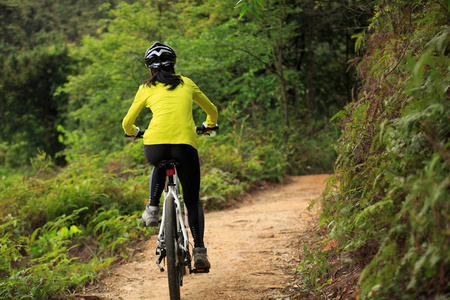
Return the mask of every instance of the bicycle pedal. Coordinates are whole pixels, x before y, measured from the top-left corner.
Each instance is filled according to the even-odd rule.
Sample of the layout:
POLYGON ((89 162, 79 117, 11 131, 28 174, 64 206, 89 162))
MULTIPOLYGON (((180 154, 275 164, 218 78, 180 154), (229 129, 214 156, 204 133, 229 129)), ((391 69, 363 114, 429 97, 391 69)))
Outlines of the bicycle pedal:
POLYGON ((209 268, 199 268, 195 269, 193 269, 192 268, 191 273, 209 273, 209 268))

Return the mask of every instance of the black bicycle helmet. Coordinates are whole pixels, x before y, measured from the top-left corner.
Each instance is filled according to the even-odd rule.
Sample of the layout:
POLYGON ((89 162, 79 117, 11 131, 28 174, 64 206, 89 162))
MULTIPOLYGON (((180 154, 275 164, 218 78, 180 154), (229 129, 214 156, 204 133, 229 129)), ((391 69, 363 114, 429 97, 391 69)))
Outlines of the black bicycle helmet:
POLYGON ((144 58, 146 67, 152 69, 157 69, 163 66, 167 66, 175 64, 176 60, 176 55, 174 50, 169 46, 159 42, 155 42, 146 52, 144 58))

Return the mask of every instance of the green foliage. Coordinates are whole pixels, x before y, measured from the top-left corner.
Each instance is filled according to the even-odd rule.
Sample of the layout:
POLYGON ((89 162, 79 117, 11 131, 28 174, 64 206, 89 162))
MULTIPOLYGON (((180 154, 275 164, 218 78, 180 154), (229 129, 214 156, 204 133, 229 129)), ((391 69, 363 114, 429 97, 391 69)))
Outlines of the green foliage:
MULTIPOLYGON (((66 162, 63 156, 56 156, 64 147, 58 138, 59 133, 56 128, 64 123, 68 109, 68 103, 67 94, 63 93, 54 94, 57 88, 66 82, 68 75, 78 72, 74 60, 68 56, 68 47, 80 41, 83 36, 88 34, 96 35, 102 31, 103 18, 108 15, 97 7, 104 1, 75 1, 60 3, 51 0, 39 1, 12 1, 0 0, 0 25, 3 29, 0 36, 0 118, 3 122, 0 132, 2 143, 0 147, 0 160, 8 167, 16 168, 29 162, 29 157, 35 156, 37 147, 51 155, 58 165, 62 165, 66 162), (8 151, 2 150, 5 145, 8 151)), ((113 7, 120 1, 108 1, 113 7)))
POLYGON ((79 209, 69 216, 62 216, 48 222, 42 227, 35 230, 30 236, 22 235, 15 239, 10 233, 17 231, 19 222, 10 216, 7 217, 8 221, 2 225, 0 233, 2 260, 0 275, 2 279, 0 283, 0 297, 14 299, 27 295, 33 299, 47 298, 59 294, 64 294, 69 289, 74 289, 87 283, 98 275, 101 271, 109 266, 112 262, 112 258, 104 258, 94 257, 83 262, 79 257, 75 257, 70 253, 78 246, 76 242, 83 233, 74 223, 83 209, 79 209))
MULTIPOLYGON (((104 272, 117 256, 124 258, 128 256, 127 246, 142 240, 153 231, 140 226, 140 215, 147 192, 148 169, 144 167, 137 169, 133 167, 133 158, 116 152, 107 158, 91 157, 80 157, 48 180, 49 175, 41 166, 35 170, 40 173, 39 177, 24 177, 19 180, 10 182, 0 182, 0 209, 9 213, 0 217, 0 235, 2 260, 0 266, 0 295, 4 298, 17 298, 27 294, 38 299, 65 294, 69 290, 74 290, 86 284, 104 272)), ((34 165, 45 166, 48 161, 44 154, 34 159, 34 165)))
POLYGON ((200 198, 206 208, 215 209, 224 208, 232 204, 245 192, 247 185, 245 182, 241 183, 230 173, 214 168, 207 173, 206 175, 202 176, 201 185, 200 198))
POLYGON ((68 216, 63 215, 53 220, 48 221, 44 226, 35 230, 32 234, 29 241, 29 252, 31 258, 38 258, 62 247, 61 252, 68 250, 66 246, 73 237, 83 232, 74 224, 73 226, 74 220, 78 218, 79 213, 88 208, 83 208, 75 211, 70 215, 68 216))
POLYGON ((252 183, 256 181, 266 181, 281 182, 284 174, 283 169, 286 165, 286 159, 283 149, 277 149, 263 143, 259 145, 255 143, 246 143, 242 140, 254 132, 250 130, 251 131, 240 136, 236 136, 236 133, 232 132, 223 137, 218 138, 219 141, 213 141, 220 144, 216 146, 210 144, 213 142, 206 143, 202 143, 199 152, 203 160, 207 162, 202 165, 202 168, 206 170, 211 169, 221 169, 226 172, 232 174, 235 178, 252 183))
POLYGON ((250 143, 245 142, 246 138, 253 133, 253 131, 245 132, 243 124, 239 133, 233 131, 219 135, 214 138, 200 138, 199 155, 201 159, 201 168, 202 174, 201 191, 200 196, 207 209, 215 209, 227 207, 239 198, 246 191, 259 182, 264 181, 281 182, 285 173, 285 168, 287 164, 285 152, 281 149, 276 149, 269 145, 250 143))
POLYGON ((333 146, 333 142, 337 141, 340 135, 338 128, 327 124, 324 125, 319 122, 305 128, 301 126, 292 131, 288 145, 287 154, 289 173, 297 175, 312 174, 324 174, 333 172, 332 166, 333 166, 337 156, 333 146), (320 128, 313 128, 316 126, 320 128))
POLYGON ((26 294, 28 298, 35 299, 41 299, 50 298, 56 295, 66 294, 68 289, 73 289, 86 284, 98 276, 98 272, 108 267, 111 263, 113 259, 93 259, 88 263, 78 263, 76 258, 68 258, 65 247, 53 251, 38 259, 31 261, 31 266, 20 270, 14 270, 10 275, 9 280, 0 283, 0 296, 9 299, 22 299, 26 294))
MULTIPOLYGON (((106 251, 110 251, 112 257, 116 253, 123 257, 128 257, 126 246, 147 235, 149 230, 142 226, 142 221, 137 216, 137 214, 133 215, 124 215, 117 208, 113 208, 106 210, 101 208, 93 219, 89 222, 87 226, 90 232, 94 233, 97 237, 98 244, 100 248, 99 251, 99 255, 106 251)), ((156 229, 152 229, 152 233, 155 233, 156 229)))
POLYGON ((17 220, 9 217, 6 221, 0 225, 0 252, 2 259, 0 263, 0 276, 3 277, 3 274, 10 272, 14 263, 22 257, 20 252, 22 245, 25 241, 19 241, 15 239, 13 234, 13 230, 17 225, 17 220))
POLYGON ((0 156, 7 167, 15 167, 29 162, 27 157, 34 156, 38 147, 52 156, 62 150, 62 145, 58 141, 58 133, 55 126, 62 123, 64 109, 67 102, 66 94, 53 95, 57 87, 65 82, 67 75, 70 71, 71 60, 67 55, 67 47, 63 45, 54 46, 40 46, 30 50, 21 52, 15 56, 11 56, 2 63, 2 70, 0 74, 0 116, 4 124, 0 130, 0 134, 3 144, 0 156))
POLYGON ((260 19, 257 9, 260 8, 264 9, 264 7, 261 2, 260 0, 254 0, 256 1, 251 0, 239 0, 236 4, 235 8, 239 8, 242 7, 239 15, 239 19, 241 19, 244 15, 249 7, 251 7, 253 15, 257 18, 260 19))
MULTIPOLYGON (((0 25, 3 29, 1 36, 0 53, 7 53, 11 51, 15 51, 24 47, 28 49, 40 44, 44 44, 49 42, 60 41, 74 42, 78 40, 85 34, 95 34, 98 29, 100 19, 106 17, 105 13, 97 8, 105 1, 100 0, 86 1, 74 1, 63 3, 47 0, 37 2, 28 0, 16 1, 0 0, 1 12, 0 25)), ((107 1, 114 6, 120 1, 107 1)))
POLYGON ((359 281, 361 299, 425 299, 438 298, 448 292, 450 262, 449 257, 450 252, 448 227, 449 205, 449 148, 450 124, 448 90, 450 86, 448 64, 449 30, 446 24, 448 13, 437 1, 411 1, 384 6, 380 3, 371 26, 372 30, 364 59, 359 65, 359 71, 365 81, 357 102, 352 103, 336 116, 343 128, 343 134, 337 144, 336 173, 329 183, 322 201, 322 224, 327 225, 330 237, 339 240, 339 254, 355 257, 353 263, 365 265, 359 281))
POLYGON ((54 164, 52 161, 50 156, 48 155, 43 151, 39 150, 39 147, 38 149, 38 153, 36 157, 30 159, 30 163, 36 175, 38 175, 42 172, 51 170, 54 166, 54 164))
POLYGON ((309 291, 313 290, 318 291, 322 288, 330 283, 332 278, 325 280, 331 268, 328 262, 328 256, 326 252, 317 250, 318 251, 311 252, 305 245, 303 249, 305 255, 302 261, 296 269, 295 273, 303 278, 302 285, 299 285, 299 294, 296 296, 299 296, 303 293, 311 292, 309 291))

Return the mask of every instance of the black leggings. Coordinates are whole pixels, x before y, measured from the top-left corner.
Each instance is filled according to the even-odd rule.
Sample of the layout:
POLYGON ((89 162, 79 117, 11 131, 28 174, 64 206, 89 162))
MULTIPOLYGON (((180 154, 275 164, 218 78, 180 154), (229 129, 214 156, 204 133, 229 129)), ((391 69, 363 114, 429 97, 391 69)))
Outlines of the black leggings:
POLYGON ((188 212, 188 218, 189 224, 194 241, 194 247, 204 247, 203 239, 204 231, 204 216, 202 207, 199 200, 200 178, 200 169, 198 153, 194 147, 184 144, 163 144, 159 145, 145 145, 144 150, 145 156, 153 167, 150 178, 149 189, 149 205, 158 207, 161 195, 164 189, 166 176, 165 169, 157 167, 162 160, 176 159, 180 164, 177 168, 177 172, 183 191, 183 196, 188 212))

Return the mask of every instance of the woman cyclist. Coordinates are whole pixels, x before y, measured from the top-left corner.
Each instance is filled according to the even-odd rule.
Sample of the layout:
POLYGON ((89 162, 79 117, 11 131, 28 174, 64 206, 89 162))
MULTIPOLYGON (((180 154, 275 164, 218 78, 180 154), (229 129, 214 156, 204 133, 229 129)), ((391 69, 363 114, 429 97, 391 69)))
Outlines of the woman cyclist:
POLYGON ((206 250, 203 239, 204 231, 204 214, 199 200, 200 170, 198 152, 198 136, 196 132, 192 114, 192 103, 196 102, 208 115, 202 127, 211 128, 216 126, 218 115, 217 109, 200 90, 195 83, 188 78, 175 73, 176 54, 172 48, 160 42, 155 42, 145 53, 145 65, 150 70, 151 76, 145 83, 141 85, 129 110, 122 123, 126 135, 135 136, 139 133, 139 128, 134 125, 135 120, 144 107, 148 107, 153 114, 151 122, 143 137, 145 157, 153 166, 150 178, 149 191, 149 202, 142 216, 145 226, 157 226, 159 218, 159 200, 165 185, 165 169, 157 167, 162 160, 176 159, 179 163, 177 170, 180 182, 183 188, 183 196, 188 212, 188 220, 194 242, 194 268, 210 268, 206 250))

